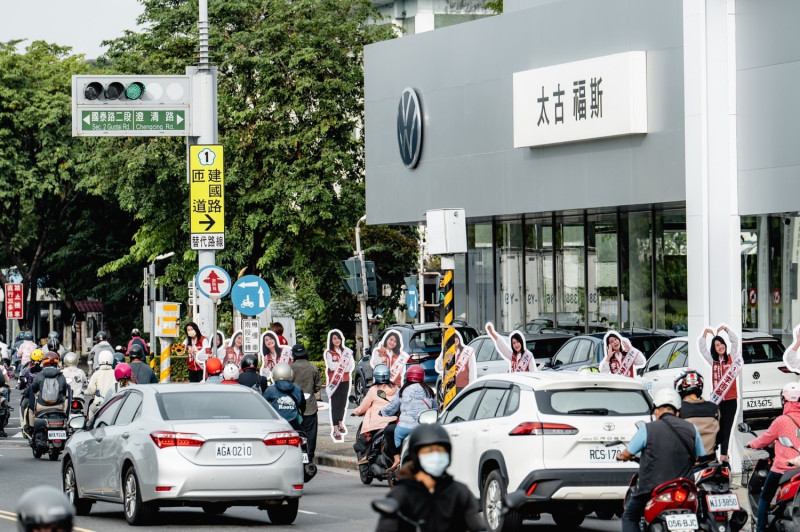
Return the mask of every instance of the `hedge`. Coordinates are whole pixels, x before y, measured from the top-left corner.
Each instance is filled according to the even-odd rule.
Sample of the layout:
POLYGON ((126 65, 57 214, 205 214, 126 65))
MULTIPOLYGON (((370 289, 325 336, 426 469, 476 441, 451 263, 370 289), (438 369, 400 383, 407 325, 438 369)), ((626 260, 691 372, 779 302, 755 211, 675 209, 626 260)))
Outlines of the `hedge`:
MULTIPOLYGON (((187 356, 175 355, 170 355, 170 382, 188 382, 188 369, 187 356)), ((321 385, 324 386, 326 382, 326 367, 324 361, 310 361, 317 369, 320 375, 321 381, 321 385)), ((155 355, 155 368, 160 368, 160 355, 155 355)))

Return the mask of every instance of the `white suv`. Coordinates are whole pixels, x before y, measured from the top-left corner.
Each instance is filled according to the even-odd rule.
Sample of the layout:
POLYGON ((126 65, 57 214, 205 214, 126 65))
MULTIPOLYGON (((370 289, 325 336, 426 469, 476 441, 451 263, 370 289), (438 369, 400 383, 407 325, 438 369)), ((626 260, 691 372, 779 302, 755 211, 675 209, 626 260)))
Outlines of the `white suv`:
POLYGON ((652 402, 642 381, 611 375, 570 372, 540 372, 490 375, 477 380, 464 389, 440 415, 439 422, 450 435, 452 442, 450 473, 458 480, 466 484, 475 496, 479 497, 490 531, 518 529, 525 515, 550 513, 558 526, 572 528, 579 526, 587 513, 594 511, 610 515, 619 511, 631 477, 638 470, 628 462, 616 462, 615 457, 621 446, 605 447, 604 443, 615 440, 628 442, 635 433, 637 420, 650 422, 652 402), (501 515, 501 502, 505 492, 523 489, 528 495, 527 502, 521 510, 501 515))
MULTIPOLYGON (((743 415, 746 420, 761 419, 771 419, 783 412, 780 397, 783 386, 789 382, 797 382, 797 376, 788 369, 783 361, 784 347, 781 342, 771 336, 762 333, 742 332, 741 351, 745 363, 741 372, 741 393, 743 405, 743 415)), ((666 342, 654 352, 643 369, 641 377, 650 393, 655 394, 658 389, 675 386, 673 381, 687 369, 689 342, 688 337, 678 337, 666 342)), ((710 393, 710 380, 705 380, 706 396, 710 393)))

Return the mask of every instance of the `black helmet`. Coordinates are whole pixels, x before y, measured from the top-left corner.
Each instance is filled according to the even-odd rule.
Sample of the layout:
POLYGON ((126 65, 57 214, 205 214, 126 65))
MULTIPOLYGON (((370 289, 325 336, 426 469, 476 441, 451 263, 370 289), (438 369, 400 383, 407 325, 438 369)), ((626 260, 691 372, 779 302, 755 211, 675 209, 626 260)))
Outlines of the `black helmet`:
POLYGON ((72 531, 74 511, 71 503, 67 496, 60 490, 52 486, 46 485, 41 485, 26 491, 17 503, 17 530, 22 531, 28 531, 37 530, 44 527, 57 527, 57 530, 72 531))
POLYGON ((702 395, 704 383, 702 376, 696 371, 688 368, 686 371, 676 378, 674 382, 675 388, 682 398, 688 395, 694 394, 698 396, 702 395))
POLYGON ((390 371, 388 367, 384 364, 380 364, 374 367, 373 374, 373 379, 375 384, 385 384, 389 382, 390 378, 390 371))
POLYGON ((50 337, 47 342, 47 347, 49 351, 53 351, 57 352, 59 350, 60 346, 60 345, 59 341, 57 337, 50 337))
POLYGON ((137 328, 133 328, 131 332, 131 337, 139 337, 141 334, 139 329, 137 328))
POLYGON ((240 366, 242 370, 250 368, 257 368, 257 359, 255 355, 251 354, 247 354, 241 359, 240 366))
POLYGON ((50 331, 48 334, 48 339, 54 338, 58 341, 60 341, 60 336, 58 332, 56 331, 50 331))
POLYGON ((17 336, 16 339, 19 340, 23 340, 25 335, 25 333, 24 331, 20 331, 17 336))
POLYGON ((106 332, 104 331, 98 331, 95 336, 95 342, 99 342, 107 340, 108 336, 106 332))
POLYGON ((136 359, 142 359, 144 355, 144 352, 141 345, 138 343, 133 343, 128 350, 128 355, 131 360, 136 359))
POLYGON ((33 341, 34 336, 33 335, 32 331, 25 331, 23 335, 24 340, 29 341, 33 341))
POLYGON ((113 354, 113 360, 112 367, 116 367, 117 363, 121 363, 126 361, 125 356, 126 355, 121 352, 118 351, 113 354))
POLYGON ((443 427, 438 424, 425 424, 421 423, 408 435, 408 447, 409 451, 412 455, 416 455, 418 450, 422 447, 429 445, 443 445, 449 454, 451 451, 451 444, 449 436, 443 427))

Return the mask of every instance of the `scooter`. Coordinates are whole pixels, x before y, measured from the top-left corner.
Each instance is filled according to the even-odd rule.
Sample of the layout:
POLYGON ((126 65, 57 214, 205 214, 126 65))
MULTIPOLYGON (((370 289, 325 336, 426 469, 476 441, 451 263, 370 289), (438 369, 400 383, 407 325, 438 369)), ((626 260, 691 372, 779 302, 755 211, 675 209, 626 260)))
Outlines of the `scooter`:
POLYGON ((0 435, 4 436, 6 435, 4 430, 9 420, 11 412, 11 406, 10 408, 8 397, 10 398, 10 387, 6 385, 0 389, 0 391, 5 390, 5 393, 0 393, 0 435))
POLYGON ((85 416, 86 414, 84 399, 82 396, 73 396, 70 407, 69 419, 79 416, 85 416))
POLYGON ((304 473, 304 483, 308 483, 317 474, 318 470, 316 465, 310 461, 308 451, 308 445, 306 433, 299 432, 301 439, 301 449, 303 461, 304 473))
POLYGON ((703 467, 696 470, 694 474, 694 479, 698 492, 698 517, 700 529, 709 532, 739 532, 748 520, 748 513, 740 507, 737 495, 731 491, 730 474, 730 466, 726 463, 715 462, 708 463, 703 467))
POLYGON ((32 450, 34 458, 39 459, 43 454, 47 453, 51 461, 57 461, 61 452, 63 451, 68 435, 67 416, 62 410, 48 410, 38 414, 34 420, 33 433, 28 440, 32 450))
MULTIPOLYGON (((366 463, 359 464, 359 475, 363 484, 367 485, 371 484, 373 480, 385 481, 390 481, 391 473, 386 470, 394 463, 393 456, 388 455, 384 450, 385 433, 385 429, 380 429, 371 434, 361 434, 363 422, 358 425, 356 441, 353 447, 359 462, 366 458, 366 463)), ((357 398, 352 394, 348 399, 353 403, 357 403, 357 398)), ((386 400, 386 394, 381 391, 377 394, 383 394, 382 399, 386 400)))

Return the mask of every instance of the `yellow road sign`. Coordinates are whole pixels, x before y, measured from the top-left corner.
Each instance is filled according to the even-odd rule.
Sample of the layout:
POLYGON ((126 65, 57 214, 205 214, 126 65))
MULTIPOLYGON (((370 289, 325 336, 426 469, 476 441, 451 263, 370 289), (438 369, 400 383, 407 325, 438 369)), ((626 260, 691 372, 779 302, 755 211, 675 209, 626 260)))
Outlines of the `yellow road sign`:
POLYGON ((219 145, 194 145, 190 147, 189 164, 190 198, 191 249, 224 249, 224 166, 223 147, 219 145))

